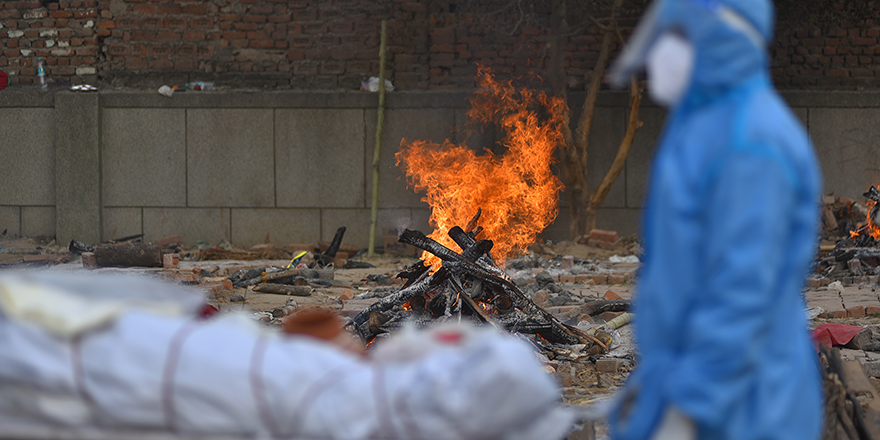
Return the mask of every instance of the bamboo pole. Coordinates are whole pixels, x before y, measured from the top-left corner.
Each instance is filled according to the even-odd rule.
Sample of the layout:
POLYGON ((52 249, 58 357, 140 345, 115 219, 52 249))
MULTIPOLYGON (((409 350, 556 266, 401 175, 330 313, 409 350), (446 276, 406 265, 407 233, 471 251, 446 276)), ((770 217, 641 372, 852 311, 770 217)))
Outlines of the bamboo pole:
POLYGON ((372 165, 373 169, 372 190, 371 223, 369 234, 368 256, 375 256, 375 247, 378 213, 378 201, 380 166, 381 140, 383 126, 384 122, 385 88, 386 53, 387 39, 387 20, 382 20, 381 25, 380 47, 379 95, 379 100, 377 114, 377 124, 375 138, 374 156, 372 165))

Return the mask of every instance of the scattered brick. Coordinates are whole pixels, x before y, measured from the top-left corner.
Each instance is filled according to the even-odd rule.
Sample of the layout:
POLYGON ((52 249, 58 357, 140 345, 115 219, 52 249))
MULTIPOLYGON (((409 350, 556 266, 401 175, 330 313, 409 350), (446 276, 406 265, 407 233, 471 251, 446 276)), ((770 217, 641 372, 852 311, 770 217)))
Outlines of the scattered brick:
POLYGON ((95 254, 92 252, 85 252, 81 254, 83 268, 90 269, 95 269, 98 267, 95 254))
POLYGON ((617 373, 623 364, 623 360, 616 358, 601 358, 596 361, 596 369, 601 373, 617 373))
POLYGON ((176 253, 169 253, 167 254, 163 254, 163 268, 177 269, 179 268, 180 258, 180 254, 176 253))
POLYGON ((621 300, 622 298, 612 290, 608 290, 604 295, 603 298, 606 300, 621 300))
POLYGON ((851 307, 846 309, 846 317, 853 318, 864 317, 866 313, 865 307, 861 306, 857 306, 855 307, 851 307))

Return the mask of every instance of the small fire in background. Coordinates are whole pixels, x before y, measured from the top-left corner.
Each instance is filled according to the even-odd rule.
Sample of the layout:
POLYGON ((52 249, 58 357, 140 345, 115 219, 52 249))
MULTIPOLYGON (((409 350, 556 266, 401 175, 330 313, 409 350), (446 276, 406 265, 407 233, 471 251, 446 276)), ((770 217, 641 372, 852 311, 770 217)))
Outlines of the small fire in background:
MULTIPOLYGON (((851 238, 858 241, 860 237, 867 238, 869 237, 876 241, 880 240, 880 204, 880 191, 877 187, 871 186, 868 191, 862 194, 869 199, 866 204, 867 208, 867 213, 864 225, 860 223, 858 229, 849 231, 851 238)), ((864 247, 865 243, 859 243, 864 247)))
MULTIPOLYGON (((448 140, 442 145, 426 141, 402 142, 400 151, 396 154, 397 162, 407 175, 409 184, 417 191, 426 191, 424 200, 432 207, 430 222, 435 228, 429 237, 452 249, 458 248, 447 232, 456 225, 466 225, 481 208, 480 225, 485 235, 494 241, 493 254, 500 264, 508 257, 521 253, 557 216, 559 192, 564 186, 551 170, 556 147, 562 143, 563 101, 529 89, 516 88, 511 82, 504 83, 496 81, 488 69, 480 68, 477 77, 479 90, 471 100, 472 107, 468 114, 472 124, 499 124, 505 134, 502 144, 508 150, 499 156, 489 151, 480 154, 464 145, 456 145, 448 140)), ((437 265, 441 260, 426 251, 422 256, 426 265, 437 265)))

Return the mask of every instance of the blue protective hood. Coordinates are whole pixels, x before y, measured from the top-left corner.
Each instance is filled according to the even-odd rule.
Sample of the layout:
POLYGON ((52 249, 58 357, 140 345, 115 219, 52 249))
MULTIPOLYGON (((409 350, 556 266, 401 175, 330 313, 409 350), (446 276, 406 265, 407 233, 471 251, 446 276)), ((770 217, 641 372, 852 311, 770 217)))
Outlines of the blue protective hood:
POLYGON ((612 85, 621 86, 628 84, 629 77, 643 67, 647 53, 658 36, 667 31, 674 30, 682 33, 693 43, 696 50, 696 60, 688 95, 698 95, 704 98, 718 95, 760 72, 765 72, 768 65, 767 44, 771 39, 773 31, 773 6, 769 0, 658 0, 647 9, 627 47, 613 65, 610 72, 612 85))

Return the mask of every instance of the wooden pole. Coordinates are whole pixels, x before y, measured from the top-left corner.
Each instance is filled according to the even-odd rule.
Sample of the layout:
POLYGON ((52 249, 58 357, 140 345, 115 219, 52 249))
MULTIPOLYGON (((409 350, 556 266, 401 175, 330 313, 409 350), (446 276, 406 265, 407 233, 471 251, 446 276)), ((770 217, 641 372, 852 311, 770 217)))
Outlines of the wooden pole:
POLYGON ((378 213, 378 201, 380 166, 381 140, 383 126, 384 122, 385 88, 386 51, 387 39, 387 21, 382 19, 381 26, 380 48, 379 94, 379 100, 377 114, 377 120, 373 164, 371 219, 371 224, 369 234, 368 256, 375 256, 375 247, 378 213))

